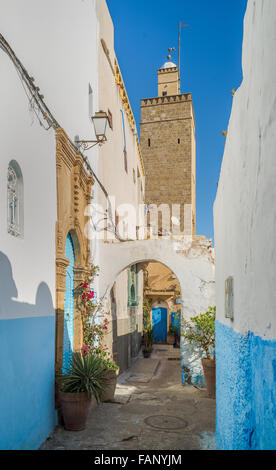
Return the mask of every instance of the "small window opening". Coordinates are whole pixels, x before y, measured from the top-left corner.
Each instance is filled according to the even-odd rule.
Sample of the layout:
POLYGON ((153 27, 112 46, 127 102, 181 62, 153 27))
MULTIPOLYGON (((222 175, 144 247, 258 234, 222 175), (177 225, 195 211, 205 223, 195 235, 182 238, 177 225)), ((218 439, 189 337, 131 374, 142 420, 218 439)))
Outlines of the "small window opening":
POLYGON ((151 139, 148 139, 148 147, 152 146, 151 145, 151 139))
POLYGON ((182 143, 181 142, 180 138, 178 138, 178 144, 182 143))

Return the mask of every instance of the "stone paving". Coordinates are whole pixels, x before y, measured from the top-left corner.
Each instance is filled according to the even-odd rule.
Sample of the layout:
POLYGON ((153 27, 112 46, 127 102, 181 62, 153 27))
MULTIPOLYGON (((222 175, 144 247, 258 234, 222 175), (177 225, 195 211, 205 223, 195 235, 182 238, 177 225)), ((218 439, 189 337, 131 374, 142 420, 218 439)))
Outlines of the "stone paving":
POLYGON ((183 387, 181 384, 180 351, 171 346, 155 345, 154 350, 150 359, 144 359, 141 354, 135 361, 131 369, 119 377, 114 403, 103 403, 91 410, 85 430, 80 432, 69 432, 59 426, 42 446, 42 450, 180 450, 215 449, 214 433, 215 427, 215 400, 209 399, 204 389, 197 389, 191 386, 183 387))

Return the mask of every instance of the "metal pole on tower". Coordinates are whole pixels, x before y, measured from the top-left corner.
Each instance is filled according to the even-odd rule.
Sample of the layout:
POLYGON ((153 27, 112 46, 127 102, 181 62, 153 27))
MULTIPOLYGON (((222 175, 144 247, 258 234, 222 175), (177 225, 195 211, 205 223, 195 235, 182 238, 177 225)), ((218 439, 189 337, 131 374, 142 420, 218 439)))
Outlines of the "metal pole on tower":
POLYGON ((181 92, 181 72, 180 63, 181 57, 180 53, 181 45, 181 22, 179 22, 179 57, 178 61, 179 75, 179 95, 181 92))
POLYGON ((179 22, 179 57, 178 61, 179 75, 179 93, 181 93, 181 28, 183 27, 188 28, 188 24, 181 22, 179 22))

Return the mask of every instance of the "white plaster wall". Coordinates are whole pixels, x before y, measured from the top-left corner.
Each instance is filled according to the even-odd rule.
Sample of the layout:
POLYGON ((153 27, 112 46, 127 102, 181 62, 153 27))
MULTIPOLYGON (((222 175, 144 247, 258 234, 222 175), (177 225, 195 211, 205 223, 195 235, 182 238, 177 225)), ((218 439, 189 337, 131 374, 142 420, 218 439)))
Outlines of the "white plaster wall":
POLYGON ((39 124, 35 118, 33 122, 28 109, 29 104, 14 66, 6 54, 0 48, 0 134, 1 138, 0 157, 0 250, 8 259, 11 266, 12 272, 8 272, 7 263, 2 260, 0 267, 1 285, 0 320, 37 316, 45 316, 54 315, 54 310, 50 308, 50 302, 55 306, 55 234, 56 212, 56 175, 55 152, 55 136, 53 130, 46 132, 39 124), (24 238, 16 238, 7 233, 7 175, 8 165, 11 160, 16 160, 22 170, 24 185, 24 238), (37 289, 43 281, 48 287, 52 299, 46 298, 47 311, 34 306, 36 302, 37 289), (13 298, 13 306, 11 311, 11 298, 13 298))
MULTIPOLYGON (((143 201, 138 199, 138 193, 137 182, 135 183, 133 179, 133 171, 134 169, 137 177, 137 169, 138 167, 144 192, 144 179, 139 159, 139 156, 136 144, 136 135, 131 129, 120 95, 119 90, 110 66, 101 44, 100 40, 104 39, 110 54, 110 58, 113 68, 116 55, 114 48, 114 27, 105 0, 99 2, 99 107, 105 111, 110 110, 113 117, 113 131, 110 130, 107 143, 101 147, 99 154, 99 176, 110 196, 116 197, 116 208, 121 204, 131 204, 136 210, 143 201), (128 168, 128 172, 125 171, 124 158, 124 140, 121 110, 123 110, 125 127, 128 168)), ((105 204, 105 199, 102 194, 98 194, 100 203, 105 204)))
MULTIPOLYGON (((98 176, 112 200, 116 209, 121 205, 127 204, 133 207, 135 218, 138 213, 139 204, 144 202, 144 184, 145 184, 136 143, 136 134, 132 131, 126 114, 123 105, 115 78, 100 40, 104 40, 108 49, 111 63, 114 70, 116 54, 114 47, 114 26, 105 0, 98 0, 98 17, 99 21, 98 54, 99 74, 98 89, 99 109, 106 111, 111 110, 113 121, 113 130, 109 131, 107 142, 99 149, 98 176), (121 110, 123 110, 126 141, 128 172, 125 171, 124 158, 124 137, 121 110), (143 188, 141 196, 138 189, 137 167, 141 177, 139 183, 143 188), (135 170, 136 183, 133 178, 133 170, 135 170)), ((114 277, 113 282, 116 280, 118 318, 128 318, 127 301, 127 278, 124 272, 120 277, 114 277)), ((92 241, 92 251, 95 262, 99 264, 102 273, 96 288, 102 291, 100 286, 105 266, 109 264, 109 260, 105 258, 105 252, 101 250, 102 240, 93 240, 92 241)), ((95 202, 101 206, 103 215, 107 207, 106 197, 100 188, 95 184, 95 202)), ((134 231, 138 224, 138 220, 134 220, 134 231)))
MULTIPOLYGON (((2 181, 0 185, 2 210, 1 237, 1 249, 10 253, 13 263, 21 301, 32 302, 36 291, 36 284, 41 280, 45 280, 49 283, 54 301, 55 250, 56 192, 55 139, 53 130, 46 132, 39 125, 35 116, 32 120, 29 114, 29 104, 14 67, 6 55, 0 49, 1 71, 1 148, 0 177, 2 181), (20 165, 23 173, 25 194, 25 240, 12 240, 6 233, 6 182, 7 164, 13 157, 20 165)), ((46 104, 60 125, 73 141, 77 134, 82 139, 94 139, 93 128, 89 114, 89 99, 88 88, 90 83, 93 90, 93 111, 98 111, 98 24, 96 0, 49 0, 45 2, 34 0, 0 0, 0 30, 30 75, 34 77, 46 104)), ((92 166, 97 172, 97 160, 98 152, 97 148, 86 153, 92 166)))
MULTIPOLYGON (((45 1, 29 0, 0 0, 0 29, 1 33, 9 43, 31 76, 35 77, 35 84, 40 87, 40 92, 45 96, 45 102, 60 125, 68 134, 72 141, 77 134, 82 139, 94 139, 93 127, 89 117, 88 87, 90 82, 93 90, 95 111, 98 111, 98 27, 96 7, 96 0, 49 0, 45 1)), ((97 157, 97 150, 91 150, 88 154, 93 165, 97 157)))
POLYGON ((230 119, 217 196, 214 206, 216 269, 217 305, 218 319, 242 334, 249 330, 262 337, 272 339, 276 337, 276 323, 275 319, 276 301, 276 245, 275 241, 276 223, 276 170, 275 159, 276 137, 276 62, 275 58, 276 42, 276 0, 249 0, 244 25, 243 60, 243 83, 234 96, 233 107, 230 119), (224 318, 225 279, 229 276, 234 276, 234 321, 224 318))

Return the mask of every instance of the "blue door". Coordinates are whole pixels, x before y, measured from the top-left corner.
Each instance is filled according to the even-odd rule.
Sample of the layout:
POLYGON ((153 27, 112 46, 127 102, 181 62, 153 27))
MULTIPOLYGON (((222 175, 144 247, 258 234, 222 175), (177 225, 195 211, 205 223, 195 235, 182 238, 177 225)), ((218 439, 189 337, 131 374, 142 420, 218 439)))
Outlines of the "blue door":
POLYGON ((63 350, 63 369, 69 366, 69 361, 72 357, 73 353, 74 329, 74 271, 75 259, 73 243, 70 234, 68 234, 66 241, 65 257, 70 261, 68 266, 66 270, 66 287, 65 298, 64 321, 63 350))
POLYGON ((154 308, 152 311, 152 320, 153 332, 154 340, 155 342, 159 342, 166 343, 167 341, 167 309, 165 308, 154 308))
POLYGON ((180 336, 180 329, 181 321, 180 323, 181 313, 179 312, 171 312, 171 324, 172 326, 176 326, 178 329, 178 336, 180 336))

